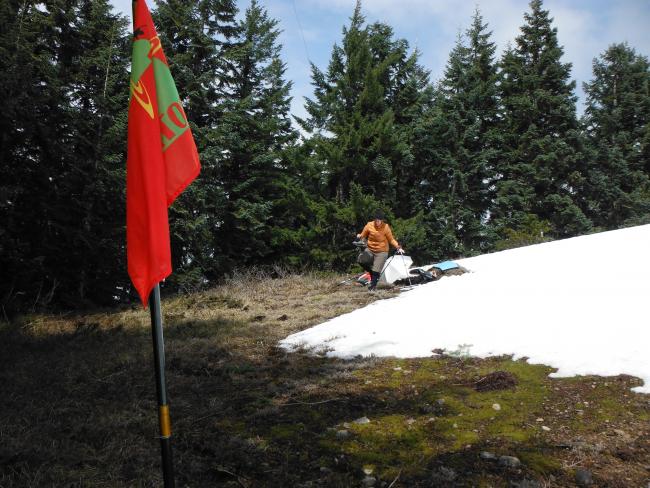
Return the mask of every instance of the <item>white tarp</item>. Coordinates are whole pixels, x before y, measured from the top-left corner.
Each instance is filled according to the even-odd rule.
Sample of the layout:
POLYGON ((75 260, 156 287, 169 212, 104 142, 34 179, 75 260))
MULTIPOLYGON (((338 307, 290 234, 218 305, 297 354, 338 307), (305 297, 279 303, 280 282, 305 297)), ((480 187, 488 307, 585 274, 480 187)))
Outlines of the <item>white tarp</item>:
POLYGON ((409 268, 413 262, 410 256, 396 254, 388 258, 384 266, 379 283, 384 284, 393 284, 396 280, 405 279, 409 277, 409 268))

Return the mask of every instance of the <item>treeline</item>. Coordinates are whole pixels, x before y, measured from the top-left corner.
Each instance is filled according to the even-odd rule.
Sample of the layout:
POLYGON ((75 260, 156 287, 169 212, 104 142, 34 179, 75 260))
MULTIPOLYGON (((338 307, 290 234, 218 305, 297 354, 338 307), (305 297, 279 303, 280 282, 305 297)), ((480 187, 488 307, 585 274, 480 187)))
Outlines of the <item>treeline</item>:
MULTIPOLYGON (((550 15, 539 0, 532 0, 519 35, 498 60, 488 25, 477 10, 450 54, 442 80, 433 81, 420 62, 420 54, 385 23, 366 23, 359 1, 326 67, 312 66, 313 95, 304 102, 308 116, 292 123, 290 88, 278 41, 280 25, 254 0, 240 17, 235 0, 158 0, 153 16, 194 134, 202 163, 202 173, 170 210, 174 272, 163 288, 168 292, 197 289, 216 282, 239 266, 283 264, 297 268, 345 269, 353 262, 350 242, 375 208, 384 209, 403 247, 419 262, 477 254, 535 242, 650 222, 650 64, 628 44, 613 44, 593 62, 593 79, 584 85, 587 97, 584 117, 577 118, 575 87, 550 15)), ((0 127, 0 298, 4 314, 46 308, 109 305, 134 299, 125 264, 125 173, 130 25, 103 0, 3 0, 0 4, 0 83, 5 93, 0 127)))

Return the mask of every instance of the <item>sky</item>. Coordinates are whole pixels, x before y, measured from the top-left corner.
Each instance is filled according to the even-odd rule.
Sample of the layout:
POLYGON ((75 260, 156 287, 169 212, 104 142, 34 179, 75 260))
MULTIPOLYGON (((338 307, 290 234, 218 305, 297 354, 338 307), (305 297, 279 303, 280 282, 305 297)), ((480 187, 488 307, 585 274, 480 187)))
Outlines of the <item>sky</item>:
POLYGON ((436 348, 451 354, 483 357, 513 354, 513 359, 527 357, 529 363, 550 365, 558 370, 550 376, 563 377, 579 375, 615 376, 625 374, 641 378, 645 384, 632 390, 650 394, 650 334, 647 292, 650 273, 650 225, 647 225, 540 244, 456 261, 470 272, 457 276, 444 276, 437 281, 414 287, 394 298, 376 301, 369 305, 288 337, 279 344, 290 351, 297 346, 324 352, 329 356, 348 358, 358 356, 429 357, 436 348))
MULTIPOLYGON (((421 64, 430 71, 433 83, 442 77, 449 54, 459 34, 469 27, 474 9, 478 7, 492 32, 499 54, 518 35, 520 26, 524 23, 523 14, 529 9, 527 0, 476 0, 472 1, 444 0, 364 0, 363 11, 368 22, 381 21, 393 26, 396 36, 408 40, 411 47, 417 46, 421 53, 421 64)), ((565 51, 564 61, 573 63, 572 74, 577 83, 578 112, 582 114, 584 101, 582 83, 591 80, 592 59, 601 55, 611 43, 627 42, 641 54, 650 57, 650 0, 545 0, 544 7, 554 19, 553 25, 558 28, 558 38, 565 51)), ((304 117, 304 97, 312 96, 309 61, 324 70, 327 66, 334 43, 340 43, 343 26, 348 24, 354 8, 355 0, 259 0, 260 4, 267 8, 271 17, 278 19, 281 31, 282 57, 287 66, 286 78, 293 81, 292 114, 304 117)), ((131 0, 110 0, 117 9, 131 17, 131 0)), ((249 1, 238 0, 238 6, 243 11, 249 5, 249 1)), ((156 1, 148 0, 152 9, 156 1)))

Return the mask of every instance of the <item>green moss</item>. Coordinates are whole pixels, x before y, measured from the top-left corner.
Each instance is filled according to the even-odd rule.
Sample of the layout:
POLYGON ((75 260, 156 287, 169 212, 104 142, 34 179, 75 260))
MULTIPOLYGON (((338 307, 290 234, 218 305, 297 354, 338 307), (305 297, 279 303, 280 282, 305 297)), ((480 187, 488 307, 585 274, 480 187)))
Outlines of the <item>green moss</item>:
POLYGON ((270 428, 270 435, 274 441, 290 441, 299 442, 304 435, 305 427, 303 423, 298 423, 294 424, 283 424, 275 425, 270 428))
MULTIPOLYGON (((353 375, 357 380, 356 388, 371 398, 382 399, 377 404, 367 406, 365 413, 372 421, 367 425, 350 424, 350 436, 341 440, 333 430, 322 437, 320 446, 325 452, 344 453, 354 465, 372 467, 374 475, 384 479, 394 479, 401 471, 401 480, 425 475, 429 461, 440 456, 462 456, 468 446, 498 445, 510 453, 515 452, 527 469, 541 476, 562 473, 559 457, 552 452, 529 447, 539 443, 540 429, 535 420, 545 414, 543 404, 566 408, 566 379, 552 379, 547 376, 554 370, 545 365, 534 365, 504 357, 478 360, 452 358, 410 359, 379 359, 372 367, 354 371, 353 375), (516 386, 503 390, 479 392, 473 388, 479 378, 496 371, 507 371, 516 377, 516 386), (500 409, 492 408, 497 403, 500 409)), ((588 408, 576 401, 575 408, 585 407, 600 424, 607 418, 611 421, 629 412, 629 408, 622 408, 620 397, 598 393, 586 400, 588 408)), ((315 418, 305 411, 300 414, 306 425, 318 424, 325 430, 322 417, 315 418)), ((300 434, 300 430, 286 429, 277 432, 285 438, 300 434)), ((482 480, 478 474, 473 486, 487 486, 492 480, 482 480)), ((580 392, 591 393, 591 389, 586 389, 583 380, 575 385, 580 392)), ((589 428, 579 424, 579 417, 572 429, 576 432, 589 428)))
POLYGON ((383 427, 394 438, 409 439, 418 433, 429 442, 432 435, 443 442, 433 450, 440 452, 447 452, 486 440, 497 438, 509 441, 524 442, 530 439, 536 432, 529 424, 548 394, 548 375, 553 369, 542 365, 531 365, 521 361, 513 361, 508 358, 495 358, 475 364, 472 360, 463 361, 436 359, 413 361, 396 359, 383 361, 374 371, 357 372, 360 378, 370 379, 373 389, 401 390, 412 405, 412 410, 392 419, 384 417, 382 421, 383 427), (517 378, 518 384, 514 389, 486 392, 477 392, 471 387, 479 377, 498 370, 510 372, 517 378), (411 425, 408 435, 404 432, 406 421, 410 416, 417 421, 411 425), (416 407, 428 405, 432 413, 423 415, 416 407), (408 396, 411 391, 419 391, 419 398, 408 396), (498 411, 492 407, 497 403, 502 408, 498 411), (436 418, 435 422, 426 423, 432 417, 436 418), (426 425, 426 429, 417 427, 426 425))
POLYGON ((342 451, 355 460, 360 466, 372 466, 376 473, 383 477, 396 476, 395 470, 397 466, 405 473, 413 474, 419 473, 424 469, 421 463, 422 458, 427 458, 436 454, 438 444, 422 421, 408 422, 411 417, 400 415, 388 415, 371 420, 371 424, 359 425, 354 424, 349 427, 352 436, 344 441, 333 441, 323 443, 331 448, 335 444, 342 451))
POLYGON ((549 475, 561 472, 562 466, 560 462, 551 455, 545 454, 542 450, 536 451, 517 451, 517 456, 526 467, 538 474, 543 475, 549 475))

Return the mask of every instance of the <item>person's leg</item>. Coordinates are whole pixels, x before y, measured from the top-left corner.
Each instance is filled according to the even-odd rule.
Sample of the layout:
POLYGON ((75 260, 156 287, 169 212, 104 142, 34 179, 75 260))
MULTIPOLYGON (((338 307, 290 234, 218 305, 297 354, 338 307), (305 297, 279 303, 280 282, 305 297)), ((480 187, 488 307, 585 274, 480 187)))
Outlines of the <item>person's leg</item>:
POLYGON ((374 257, 373 266, 371 272, 371 281, 370 285, 368 289, 371 291, 375 289, 381 274, 381 272, 386 261, 388 254, 387 252, 381 252, 379 253, 373 253, 374 257))
POLYGON ((380 274, 380 273, 373 271, 371 271, 371 280, 367 290, 371 291, 375 290, 380 274))

